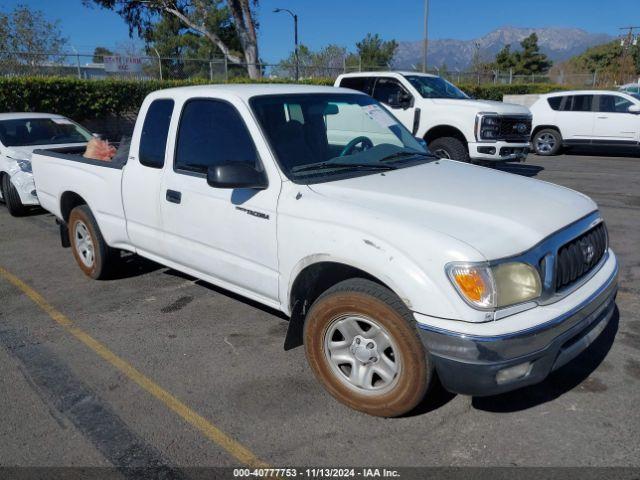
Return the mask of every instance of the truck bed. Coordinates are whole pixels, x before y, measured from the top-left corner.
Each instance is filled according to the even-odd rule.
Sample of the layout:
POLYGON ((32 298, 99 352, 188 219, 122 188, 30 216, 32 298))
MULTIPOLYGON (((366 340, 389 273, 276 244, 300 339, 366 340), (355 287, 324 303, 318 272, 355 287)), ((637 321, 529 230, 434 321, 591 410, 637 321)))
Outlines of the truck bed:
POLYGON ((52 213, 61 220, 67 222, 70 202, 78 202, 78 197, 89 206, 95 217, 107 243, 115 248, 125 248, 129 245, 121 192, 122 174, 125 162, 103 161, 90 159, 83 157, 84 148, 66 148, 46 150, 35 150, 32 157, 32 165, 37 195, 42 207, 52 213))

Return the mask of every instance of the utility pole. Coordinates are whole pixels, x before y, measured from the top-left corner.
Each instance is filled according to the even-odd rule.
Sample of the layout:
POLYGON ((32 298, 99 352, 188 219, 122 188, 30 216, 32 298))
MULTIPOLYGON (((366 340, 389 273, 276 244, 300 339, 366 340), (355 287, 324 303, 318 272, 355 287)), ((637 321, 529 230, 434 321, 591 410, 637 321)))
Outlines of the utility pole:
POLYGON ((429 0, 424 0, 424 28, 423 49, 423 53, 422 72, 425 73, 427 72, 427 67, 428 45, 428 24, 429 4, 429 0))
POLYGON ((622 52, 620 60, 620 84, 625 84, 625 75, 627 68, 627 60, 629 52, 632 46, 637 45, 639 35, 634 37, 634 30, 640 29, 640 26, 630 26, 626 27, 620 27, 618 30, 627 31, 626 35, 623 34, 620 43, 622 48, 622 52))
POLYGON ((162 62, 161 57, 156 47, 152 47, 158 59, 159 73, 160 80, 162 81, 163 79, 162 62))
POLYGON ((294 24, 294 47, 295 69, 295 77, 296 83, 299 79, 299 59, 298 36, 298 15, 291 11, 291 10, 279 8, 276 8, 272 11, 275 13, 284 12, 289 14, 293 18, 294 24))

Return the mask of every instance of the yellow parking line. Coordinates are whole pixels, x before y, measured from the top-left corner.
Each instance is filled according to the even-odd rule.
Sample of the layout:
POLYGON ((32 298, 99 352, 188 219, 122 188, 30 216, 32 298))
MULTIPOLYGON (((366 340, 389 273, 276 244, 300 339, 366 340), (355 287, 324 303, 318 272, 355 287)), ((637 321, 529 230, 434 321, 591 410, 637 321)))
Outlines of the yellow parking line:
POLYGON ((178 399, 110 350, 105 346, 81 329, 75 326, 71 320, 46 301, 40 294, 20 279, 2 267, 0 267, 0 277, 2 277, 20 290, 44 311, 58 324, 63 327, 73 336, 88 347, 138 385, 164 404, 177 415, 197 429, 206 437, 221 447, 236 459, 244 464, 254 467, 268 467, 269 465, 258 458, 252 452, 194 411, 178 399))

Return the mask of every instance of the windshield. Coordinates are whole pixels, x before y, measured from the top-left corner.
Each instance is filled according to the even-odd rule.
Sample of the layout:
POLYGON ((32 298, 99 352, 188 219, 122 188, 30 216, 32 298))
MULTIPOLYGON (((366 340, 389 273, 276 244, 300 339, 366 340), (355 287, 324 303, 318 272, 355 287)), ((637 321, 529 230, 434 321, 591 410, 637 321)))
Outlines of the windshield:
POLYGON ((433 77, 418 75, 407 75, 405 77, 424 98, 438 98, 461 99, 468 99, 469 97, 465 93, 449 82, 439 77, 433 77))
POLYGON ((21 119, 0 120, 0 140, 2 144, 8 147, 13 146, 28 146, 61 144, 80 143, 88 142, 92 137, 90 133, 82 127, 68 119, 64 118, 21 118, 21 119))
POLYGON ((365 95, 353 94, 293 94, 258 96, 251 99, 250 104, 285 174, 296 183, 316 183, 330 181, 352 176, 372 174, 384 170, 407 167, 433 159, 420 142, 375 100, 365 95))

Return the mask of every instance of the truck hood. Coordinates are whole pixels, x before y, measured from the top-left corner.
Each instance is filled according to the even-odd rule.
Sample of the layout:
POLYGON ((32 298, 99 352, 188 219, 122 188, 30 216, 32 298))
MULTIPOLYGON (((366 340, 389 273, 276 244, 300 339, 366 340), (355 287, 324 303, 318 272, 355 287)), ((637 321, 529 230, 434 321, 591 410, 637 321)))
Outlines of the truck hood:
MULTIPOLYGON (((406 222, 425 232, 437 231, 464 242, 476 249, 489 261, 521 253, 529 249, 551 234, 597 209, 597 205, 587 196, 561 186, 512 174, 449 160, 441 160, 413 167, 310 186, 313 191, 346 205, 350 204, 369 210, 376 219, 375 229, 387 229, 388 235, 393 235, 393 222, 406 222)), ((341 214, 349 216, 348 210, 341 214)))
POLYGON ((82 143, 63 144, 43 145, 17 146, 6 147, 4 152, 5 156, 9 157, 15 160, 30 160, 34 150, 43 149, 52 149, 57 148, 76 147, 86 145, 86 142, 82 143))
POLYGON ((480 100, 440 99, 433 99, 433 104, 451 107, 462 107, 476 110, 478 112, 494 112, 499 114, 522 115, 530 115, 530 111, 527 107, 520 105, 488 100, 480 100))

